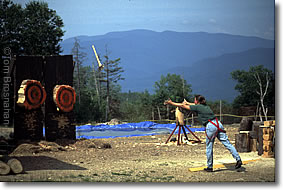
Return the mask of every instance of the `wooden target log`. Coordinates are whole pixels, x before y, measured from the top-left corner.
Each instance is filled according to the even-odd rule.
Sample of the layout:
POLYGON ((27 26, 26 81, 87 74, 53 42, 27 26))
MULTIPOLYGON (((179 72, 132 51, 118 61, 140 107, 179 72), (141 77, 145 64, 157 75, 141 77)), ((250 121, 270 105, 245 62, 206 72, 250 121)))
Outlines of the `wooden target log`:
POLYGON ((184 113, 181 111, 183 111, 182 108, 176 107, 175 114, 176 119, 176 123, 183 126, 185 125, 184 118, 184 113))
POLYGON ((75 103, 76 99, 76 95, 75 91, 71 86, 67 85, 56 85, 53 90, 53 100, 55 103, 58 109, 64 112, 69 112, 73 110, 73 107, 75 103))
POLYGON ((39 81, 35 80, 31 80, 27 79, 22 81, 20 88, 18 91, 18 97, 17 104, 22 107, 29 110, 38 108, 42 105, 46 98, 46 92, 44 88, 39 81))

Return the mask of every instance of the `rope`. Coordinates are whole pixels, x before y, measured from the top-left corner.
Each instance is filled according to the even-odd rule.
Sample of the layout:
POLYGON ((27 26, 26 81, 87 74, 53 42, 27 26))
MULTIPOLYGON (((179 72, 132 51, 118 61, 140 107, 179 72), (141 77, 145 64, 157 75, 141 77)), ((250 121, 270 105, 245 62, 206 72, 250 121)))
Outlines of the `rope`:
MULTIPOLYGON (((250 117, 254 118, 255 117, 259 117, 258 115, 256 116, 257 115, 242 116, 230 114, 222 114, 221 113, 221 117, 225 116, 234 117, 241 118, 246 117, 250 117)), ((164 119, 162 120, 145 120, 145 121, 160 122, 166 122, 164 121, 170 122, 174 122, 177 120, 164 119)), ((192 117, 189 117, 184 120, 187 121, 191 119, 192 119, 192 117)), ((273 118, 276 116, 267 116, 267 118, 273 118)), ((220 114, 216 114, 214 115, 219 117, 220 115, 220 114)), ((193 118, 196 119, 199 117, 195 116, 193 118)), ((266 116, 262 116, 263 118, 266 116)))

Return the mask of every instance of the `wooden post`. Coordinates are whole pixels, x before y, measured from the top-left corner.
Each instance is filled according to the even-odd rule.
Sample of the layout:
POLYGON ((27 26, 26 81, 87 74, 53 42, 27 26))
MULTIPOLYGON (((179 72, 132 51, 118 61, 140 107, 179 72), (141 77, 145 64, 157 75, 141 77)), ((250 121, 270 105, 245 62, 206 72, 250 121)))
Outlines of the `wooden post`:
POLYGON ((251 151, 250 146, 250 141, 249 134, 248 132, 250 131, 241 131, 240 133, 235 135, 235 145, 236 145, 235 147, 238 152, 249 152, 251 151))
POLYGON ((166 105, 167 113, 167 119, 169 120, 170 119, 169 116, 170 115, 169 112, 169 105, 166 105))
POLYGON ((262 155, 263 153, 263 132, 262 127, 259 127, 258 134, 258 155, 262 155))
POLYGON ((152 108, 152 119, 154 122, 155 117, 154 119, 154 108, 152 108))
POLYGON ((222 101, 220 99, 220 120, 222 123, 222 101))
POLYGON ((44 79, 45 83, 45 87, 47 94, 45 106, 45 134, 46 140, 50 141, 54 141, 58 139, 65 139, 76 140, 76 132, 75 130, 73 106, 75 102, 75 93, 72 88, 73 84, 73 69, 74 71, 73 59, 71 55, 67 55, 65 56, 50 56, 45 58, 46 62, 44 79), (55 95, 55 100, 53 99, 55 95))
POLYGON ((15 109, 14 118, 14 133, 15 139, 20 140, 40 141, 43 136, 43 123, 44 119, 43 113, 41 108, 45 97, 45 93, 42 86, 41 87, 43 76, 43 60, 42 56, 17 56, 15 61, 14 80, 15 91, 14 94, 15 99, 14 100, 15 109), (31 82, 31 80, 36 81, 38 82, 31 82))
POLYGON ((159 117, 159 120, 161 120, 161 116, 159 107, 157 106, 158 113, 159 117))

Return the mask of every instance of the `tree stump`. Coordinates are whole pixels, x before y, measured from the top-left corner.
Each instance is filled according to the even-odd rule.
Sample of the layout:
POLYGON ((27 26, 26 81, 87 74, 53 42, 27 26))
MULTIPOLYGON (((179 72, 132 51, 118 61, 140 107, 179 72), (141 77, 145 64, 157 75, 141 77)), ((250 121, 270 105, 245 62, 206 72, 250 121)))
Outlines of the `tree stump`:
POLYGON ((57 111, 58 110, 65 112, 69 112, 73 110, 73 107, 75 103, 76 99, 76 95, 75 91, 71 86, 67 85, 56 85, 53 90, 53 100, 55 103, 57 107, 57 111))
POLYGON ((0 175, 5 175, 9 174, 11 169, 10 169, 9 165, 8 165, 5 163, 1 161, 0 162, 0 175))
POLYGON ((39 108, 42 105, 46 98, 46 93, 44 88, 39 81, 35 80, 31 80, 27 79, 22 81, 20 88, 18 91, 18 97, 17 104, 21 107, 23 107, 28 110, 39 108))
POLYGON ((247 117, 243 117, 240 123, 240 126, 239 131, 252 131, 253 122, 252 119, 251 119, 247 117))
POLYGON ((235 135, 235 145, 236 145, 235 147, 238 152, 249 152, 251 151, 249 134, 247 133, 240 133, 235 135))

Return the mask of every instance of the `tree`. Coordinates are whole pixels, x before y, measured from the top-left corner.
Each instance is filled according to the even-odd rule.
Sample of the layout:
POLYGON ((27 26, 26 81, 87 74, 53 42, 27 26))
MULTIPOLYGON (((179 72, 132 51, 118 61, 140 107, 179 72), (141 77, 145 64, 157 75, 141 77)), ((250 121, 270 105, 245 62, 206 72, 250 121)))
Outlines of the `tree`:
POLYGON ((155 82, 154 88, 155 88, 156 95, 163 101, 161 101, 163 104, 164 98, 169 98, 169 97, 173 100, 178 102, 183 101, 184 98, 191 98, 190 92, 191 93, 192 92, 191 87, 191 85, 187 84, 186 80, 183 79, 180 75, 172 74, 167 74, 167 76, 166 77, 162 75, 160 81, 155 82))
POLYGON ((264 114, 266 121, 267 119, 267 115, 268 109, 269 108, 265 107, 264 103, 264 99, 267 93, 269 86, 270 80, 271 82, 271 77, 268 72, 265 72, 265 81, 262 81, 260 76, 258 72, 255 72, 254 75, 255 78, 258 85, 259 85, 259 89, 257 90, 256 91, 256 92, 259 96, 261 107, 262 110, 264 114))
MULTIPOLYGON (((95 121, 101 121, 101 118, 103 118, 102 106, 99 105, 97 95, 94 87, 95 87, 94 79, 93 78, 93 74, 90 66, 81 66, 80 69, 80 91, 81 95, 80 97, 81 101, 80 104, 76 103, 74 107, 74 111, 76 118, 76 122, 79 123, 83 123, 95 121)), ((75 76, 77 77, 76 73, 75 76)))
POLYGON ((274 100, 275 92, 274 79, 274 75, 272 71, 265 68, 261 65, 253 67, 250 67, 249 71, 239 70, 233 71, 231 74, 233 79, 238 81, 238 84, 234 88, 239 91, 240 95, 233 101, 234 107, 247 106, 257 106, 260 102, 262 110, 267 115, 265 106, 269 106, 273 107, 275 103, 275 98, 274 100))
POLYGON ((121 118, 128 121, 135 122, 149 120, 154 119, 154 117, 152 117, 152 108, 153 110, 152 101, 153 95, 150 95, 148 91, 146 90, 143 92, 133 92, 129 91, 128 93, 120 93, 119 97, 120 101, 121 102, 119 111, 121 112, 121 118))
POLYGON ((24 51, 23 50, 22 44, 24 36, 22 35, 23 31, 24 15, 21 5, 17 4, 15 4, 9 0, 0 0, 0 34, 1 38, 0 41, 1 41, 0 45, 1 51, 0 55, 2 55, 3 51, 3 49, 8 47, 10 48, 12 53, 15 54, 20 54, 24 51))
POLYGON ((114 60, 110 60, 109 57, 109 53, 107 47, 106 48, 106 55, 103 57, 105 58, 104 65, 104 70, 101 75, 103 79, 99 81, 106 82, 106 106, 105 115, 105 119, 107 122, 109 118, 110 108, 110 104, 113 108, 115 102, 117 103, 118 100, 115 100, 113 95, 115 91, 116 93, 117 91, 117 87, 119 92, 120 88, 117 82, 125 79, 122 77, 122 73, 125 71, 119 66, 120 62, 120 58, 118 58, 114 60), (111 104, 110 103, 110 101, 112 101, 111 104))
POLYGON ((80 46, 79 41, 76 37, 75 40, 74 45, 72 49, 72 53, 73 57, 75 70, 74 73, 75 74, 74 81, 74 86, 77 91, 78 95, 78 103, 80 106, 81 100, 81 78, 80 68, 81 68, 84 61, 85 61, 86 53, 85 54, 82 50, 82 47, 80 46))
POLYGON ((44 2, 30 1, 32 2, 27 3, 25 8, 22 8, 20 4, 15 4, 8 0, 0 0, 0 20, 1 50, 6 47, 9 47, 14 55, 57 55, 61 52, 61 48, 59 43, 62 39, 64 33, 62 29, 63 25, 63 21, 56 13, 56 11, 48 8, 48 4, 44 2))
POLYGON ((181 102, 185 99, 183 98, 190 99, 192 98, 191 91, 192 93, 191 86, 192 85, 187 84, 186 80, 183 79, 180 75, 172 74, 167 74, 167 76, 166 77, 162 75, 160 81, 155 82, 154 86, 155 90, 154 104, 158 111, 159 119, 161 119, 161 112, 167 112, 167 117, 169 117, 169 108, 167 105, 166 111, 159 108, 164 107, 163 103, 166 99, 170 98, 174 101, 179 102, 181 102))
MULTIPOLYGON (((61 48, 59 43, 62 39, 63 33, 64 33, 62 29, 63 25, 62 19, 58 16, 54 10, 48 8, 48 3, 30 1, 24 9, 20 4, 13 3, 13 1, 7 0, 0 0, 0 59, 2 63, 2 56, 9 52, 9 57, 5 57, 5 59, 10 59, 14 55, 56 55, 61 52, 61 48)), ((2 78, 3 74, 3 63, 0 68, 1 71, 0 78, 2 78)), ((3 86, 3 82, 1 79, 0 83, 0 89, 2 90, 3 86)), ((2 95, 0 98, 0 102, 2 102, 2 95)), ((13 89, 12 91, 9 93, 13 93, 13 89)), ((2 109, 3 106, 0 105, 2 109)))
POLYGON ((62 20, 56 13, 56 11, 48 8, 48 4, 44 2, 33 1, 26 4, 24 11, 24 16, 23 31, 22 35, 24 36, 23 41, 23 48, 26 55, 57 55, 62 52, 59 42, 61 41, 64 34, 62 27, 64 26, 62 20))

